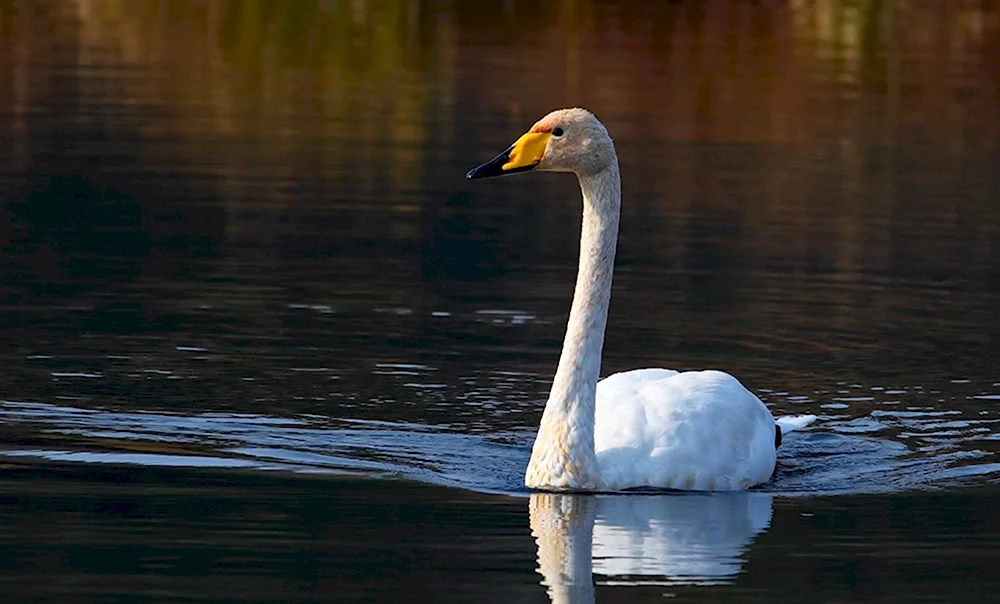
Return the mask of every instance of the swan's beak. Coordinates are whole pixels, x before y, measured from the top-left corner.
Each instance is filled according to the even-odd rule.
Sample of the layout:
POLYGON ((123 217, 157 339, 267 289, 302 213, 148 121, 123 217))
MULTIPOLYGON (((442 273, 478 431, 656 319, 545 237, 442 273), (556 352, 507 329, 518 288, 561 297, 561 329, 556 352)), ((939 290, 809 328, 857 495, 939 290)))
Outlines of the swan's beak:
POLYGON ((543 157, 551 133, 545 132, 530 132, 523 135, 511 146, 492 160, 469 171, 466 175, 467 179, 473 179, 504 175, 531 170, 537 166, 543 157))

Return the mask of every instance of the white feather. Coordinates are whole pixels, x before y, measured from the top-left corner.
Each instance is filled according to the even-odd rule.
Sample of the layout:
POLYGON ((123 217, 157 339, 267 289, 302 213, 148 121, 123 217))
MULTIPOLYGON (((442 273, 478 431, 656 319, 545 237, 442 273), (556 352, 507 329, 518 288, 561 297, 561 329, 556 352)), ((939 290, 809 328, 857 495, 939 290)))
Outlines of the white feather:
POLYGON ((691 490, 741 490, 765 481, 771 476, 775 463, 775 422, 765 405, 733 376, 719 371, 677 372, 661 369, 644 369, 612 375, 598 383, 595 420, 595 449, 603 488, 613 491, 642 486, 691 490))
POLYGON ((780 427, 782 434, 786 434, 795 431, 799 430, 807 426, 817 419, 815 415, 808 414, 810 415, 786 416, 780 417, 776 419, 776 423, 780 427))

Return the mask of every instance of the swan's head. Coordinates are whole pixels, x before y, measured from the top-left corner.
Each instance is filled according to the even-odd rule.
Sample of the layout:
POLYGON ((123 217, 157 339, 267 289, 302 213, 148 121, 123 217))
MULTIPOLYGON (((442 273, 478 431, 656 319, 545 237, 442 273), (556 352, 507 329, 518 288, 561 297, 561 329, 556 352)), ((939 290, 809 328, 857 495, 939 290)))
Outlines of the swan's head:
POLYGON ((580 176, 596 174, 610 167, 617 161, 612 140, 603 124, 589 111, 579 108, 556 110, 535 123, 530 130, 494 159, 468 172, 467 178, 472 179, 496 176, 532 170, 572 172, 580 176))

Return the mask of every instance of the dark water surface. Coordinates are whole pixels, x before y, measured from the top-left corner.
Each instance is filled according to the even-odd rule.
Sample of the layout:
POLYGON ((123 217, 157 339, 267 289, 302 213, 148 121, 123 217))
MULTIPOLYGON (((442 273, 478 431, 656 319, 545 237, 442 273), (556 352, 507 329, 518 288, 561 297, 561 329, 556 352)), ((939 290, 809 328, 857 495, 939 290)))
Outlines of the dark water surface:
POLYGON ((405 2, 6 0, 0 11, 0 600, 18 602, 539 601, 991 601, 1000 589, 1000 247, 1000 12, 982 3, 810 2, 405 2), (463 173, 501 150, 550 108, 587 105, 609 126, 621 157, 625 200, 604 373, 642 366, 722 369, 734 373, 778 414, 816 413, 821 420, 782 445, 775 479, 754 493, 578 497, 528 494, 520 482, 561 342, 575 274, 580 205, 573 178, 543 173, 469 184, 463 173))

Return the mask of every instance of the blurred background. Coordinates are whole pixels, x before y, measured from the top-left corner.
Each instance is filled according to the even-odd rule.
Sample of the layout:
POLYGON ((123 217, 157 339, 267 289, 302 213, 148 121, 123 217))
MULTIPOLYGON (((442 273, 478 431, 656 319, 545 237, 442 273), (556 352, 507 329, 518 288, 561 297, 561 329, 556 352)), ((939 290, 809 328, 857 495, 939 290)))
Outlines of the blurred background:
MULTIPOLYGON (((346 309, 388 308, 415 312, 524 309, 553 321, 552 328, 522 338, 557 345, 574 272, 579 209, 572 181, 546 176, 483 184, 462 181, 465 170, 496 153, 551 108, 582 104, 608 124, 621 154, 626 198, 608 369, 643 358, 673 364, 697 350, 670 350, 686 343, 748 346, 771 367, 785 358, 842 365, 876 349, 891 371, 992 369, 997 359, 1000 195, 996 176, 1000 97, 1000 11, 994 2, 796 1, 559 2, 329 1, 6 0, 0 3, 0 176, 4 337, 25 354, 47 338, 71 345, 65 330, 137 335, 159 326, 182 330, 209 301, 259 334, 302 321, 281 302, 346 309)), ((382 317, 375 324, 337 326, 337 336, 377 357, 391 338, 382 317)), ((440 333, 411 319, 395 326, 402 341, 421 340, 443 352, 454 342, 426 342, 440 333)))
POLYGON ((614 136, 624 179, 623 219, 603 373, 644 366, 727 369, 779 413, 820 413, 816 431, 785 447, 773 493, 892 493, 885 498, 776 498, 773 528, 770 508, 726 551, 734 581, 751 538, 759 540, 741 586, 774 603, 774 576, 797 577, 786 598, 899 599, 995 593, 995 493, 1000 335, 1000 5, 993 0, 682 0, 641 2, 582 0, 0 0, 0 517, 5 521, 0 586, 23 601, 100 593, 120 601, 181 593, 195 601, 278 599, 351 585, 353 597, 384 601, 415 593, 501 602, 541 597, 523 501, 474 492, 516 493, 561 344, 576 269, 581 207, 574 179, 547 173, 468 183, 465 171, 494 156, 551 109, 579 105, 593 110, 614 136), (346 469, 460 486, 459 492, 394 482, 307 481, 296 477, 346 469), (963 479, 983 488, 939 500, 911 494, 963 479), (806 539, 816 556, 795 556, 806 539))

